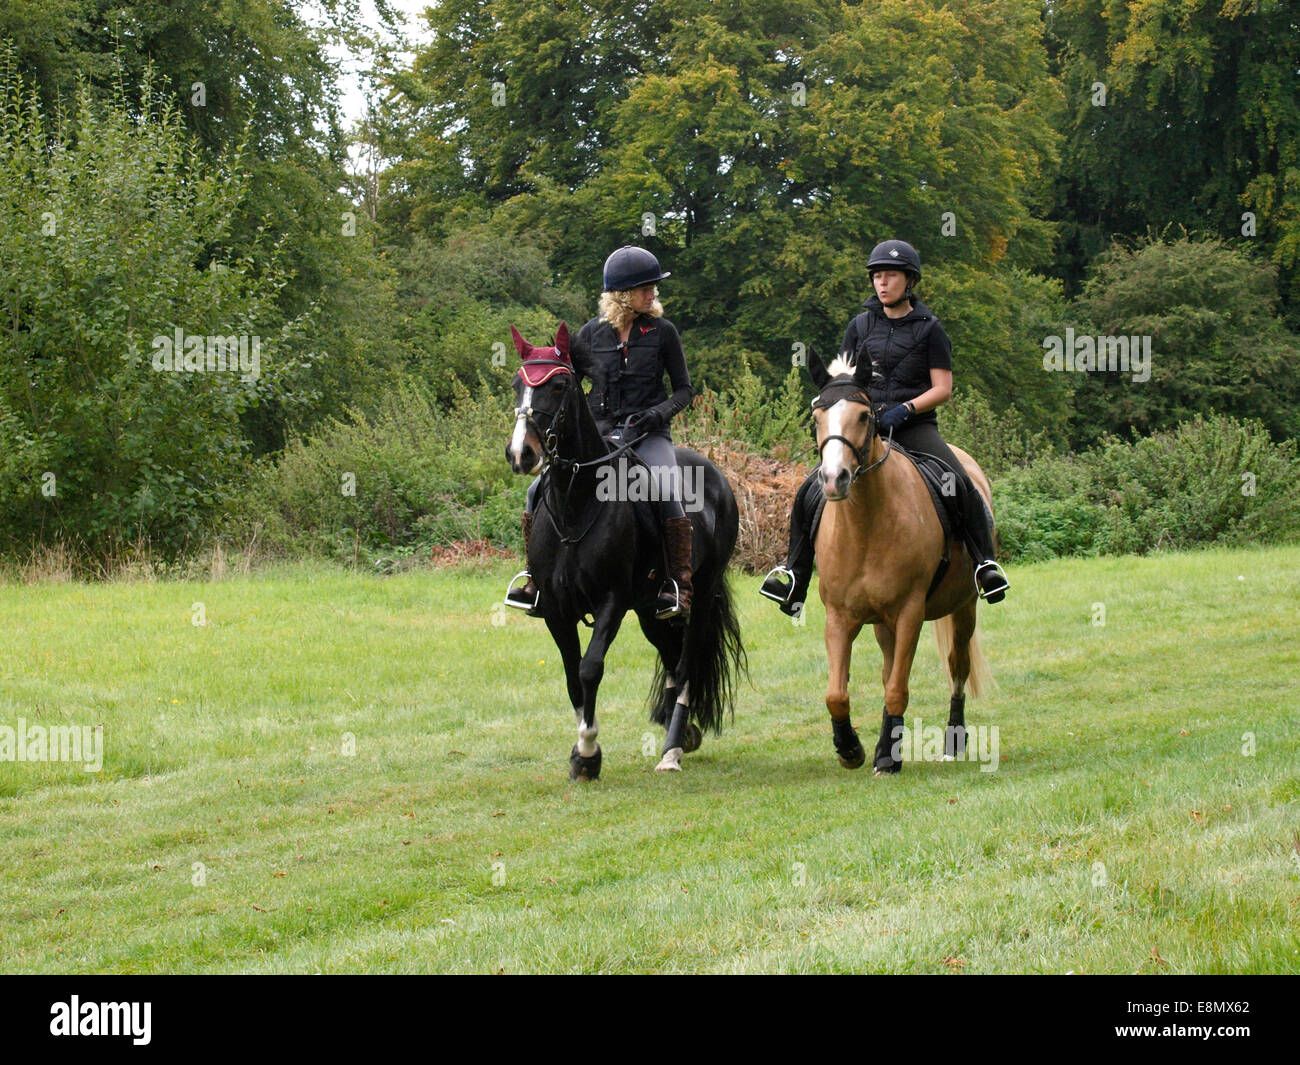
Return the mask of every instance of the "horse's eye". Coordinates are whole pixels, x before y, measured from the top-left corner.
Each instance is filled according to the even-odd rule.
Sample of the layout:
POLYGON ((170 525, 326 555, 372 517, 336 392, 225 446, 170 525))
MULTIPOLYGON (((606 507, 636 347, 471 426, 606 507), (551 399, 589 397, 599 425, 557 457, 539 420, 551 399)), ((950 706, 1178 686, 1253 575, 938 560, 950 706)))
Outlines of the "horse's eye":
POLYGON ((859 415, 858 420, 860 424, 865 424, 868 420, 868 412, 864 411, 859 415))

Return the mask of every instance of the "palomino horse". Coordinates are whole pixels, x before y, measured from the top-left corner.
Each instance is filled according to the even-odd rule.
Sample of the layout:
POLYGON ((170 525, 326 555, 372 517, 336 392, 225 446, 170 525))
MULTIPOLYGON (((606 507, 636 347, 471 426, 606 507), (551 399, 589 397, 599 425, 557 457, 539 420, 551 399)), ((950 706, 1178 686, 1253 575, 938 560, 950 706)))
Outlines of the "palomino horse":
MULTIPOLYGON (((861 767, 866 756, 851 723, 848 684, 852 646, 863 625, 870 622, 883 655, 884 712, 874 760, 876 774, 900 771, 903 716, 908 706, 910 672, 923 621, 934 621, 936 641, 950 677, 951 695, 944 757, 960 756, 965 742, 964 702, 967 685, 975 697, 991 679, 975 633, 977 596, 971 559, 959 536, 953 538, 949 568, 937 585, 931 587, 944 557, 946 537, 928 490, 914 463, 892 451, 876 432, 876 417, 862 382, 854 377, 854 365, 842 355, 824 369, 814 356, 809 367, 820 393, 813 406, 821 463, 818 477, 827 502, 814 545, 820 571, 820 595, 826 609, 825 639, 829 672, 826 704, 832 719, 834 744, 842 766, 861 767)), ((952 448, 970 475, 991 511, 990 487, 978 465, 963 450, 952 448)))
POLYGON ((634 497, 645 493, 625 490, 640 479, 628 475, 629 469, 645 474, 625 445, 614 450, 601 434, 572 368, 567 326, 561 322, 552 348, 534 348, 512 327, 512 337, 524 363, 515 376, 516 424, 505 453, 515 474, 542 472, 528 553, 532 575, 540 593, 538 604, 563 661, 569 697, 578 722, 578 740, 570 755, 571 779, 594 780, 601 770, 595 702, 607 652, 630 608, 660 659, 652 686, 652 720, 667 727, 659 770, 680 770, 681 755, 698 747, 703 730, 719 731, 744 654, 725 574, 739 532, 738 508, 729 483, 713 463, 692 451, 677 447, 677 464, 682 474, 684 507, 693 524, 693 604, 688 622, 656 619, 656 600, 665 563, 657 522, 634 497), (593 631, 585 654, 580 650, 578 623, 590 615, 593 631))

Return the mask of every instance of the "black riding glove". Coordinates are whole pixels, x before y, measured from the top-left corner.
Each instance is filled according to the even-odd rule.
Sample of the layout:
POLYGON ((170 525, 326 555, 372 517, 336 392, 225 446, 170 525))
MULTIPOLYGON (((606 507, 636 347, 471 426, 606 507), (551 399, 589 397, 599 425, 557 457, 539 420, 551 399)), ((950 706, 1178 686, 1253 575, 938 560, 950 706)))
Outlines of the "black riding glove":
POLYGON ((665 419, 662 413, 656 408, 650 408, 633 417, 629 422, 629 428, 639 435, 656 432, 663 429, 665 424, 665 419))

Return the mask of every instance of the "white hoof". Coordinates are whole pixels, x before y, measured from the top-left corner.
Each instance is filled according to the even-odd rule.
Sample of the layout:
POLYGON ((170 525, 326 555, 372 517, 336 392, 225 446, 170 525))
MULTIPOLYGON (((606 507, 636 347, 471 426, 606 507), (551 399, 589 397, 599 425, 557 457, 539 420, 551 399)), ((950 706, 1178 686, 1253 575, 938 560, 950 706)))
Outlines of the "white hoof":
POLYGON ((957 760, 954 755, 945 754, 942 759, 943 762, 953 762, 957 760))
POLYGON ((664 753, 661 760, 655 768, 655 772, 664 772, 668 771, 681 772, 681 760, 683 752, 683 748, 679 747, 675 747, 664 753))

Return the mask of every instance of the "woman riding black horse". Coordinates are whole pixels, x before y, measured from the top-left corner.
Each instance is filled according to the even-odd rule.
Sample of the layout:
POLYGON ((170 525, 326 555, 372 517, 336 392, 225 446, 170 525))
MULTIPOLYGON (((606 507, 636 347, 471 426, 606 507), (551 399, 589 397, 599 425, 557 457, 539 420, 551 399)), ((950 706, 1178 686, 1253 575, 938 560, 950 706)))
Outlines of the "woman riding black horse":
MULTIPOLYGON (((632 446, 640 460, 649 467, 668 554, 669 580, 664 581, 657 607, 657 618, 686 618, 691 610, 692 530, 683 506, 669 421, 691 403, 694 395, 679 335, 673 324, 664 318, 656 283, 670 276, 650 251, 628 245, 612 253, 604 264, 599 316, 586 323, 574 339, 571 352, 575 375, 592 383, 587 400, 602 434, 616 443, 641 438, 632 446), (662 381, 666 372, 674 391, 669 395, 662 381)), ((542 612, 530 562, 526 584, 508 589, 505 602, 540 617, 542 612)), ((526 556, 531 530, 537 480, 529 488, 523 526, 526 556)))
MULTIPOLYGON (((935 409, 950 397, 952 389, 951 344, 938 318, 913 293, 913 286, 922 279, 918 251, 902 240, 888 240, 874 247, 867 265, 876 294, 864 302, 865 310, 850 321, 840 351, 857 365, 856 375, 867 387, 868 395, 879 414, 878 430, 909 451, 937 456, 954 472, 961 494, 964 538, 975 564, 975 578, 980 597, 994 604, 1004 598, 1010 584, 996 561, 991 520, 977 490, 963 472, 963 467, 938 432, 935 409)), ((820 489, 814 472, 801 486, 791 513, 789 549, 786 562, 770 571, 759 591, 779 603, 784 613, 797 617, 803 609, 814 563, 814 548, 808 526, 819 502, 820 489)))

